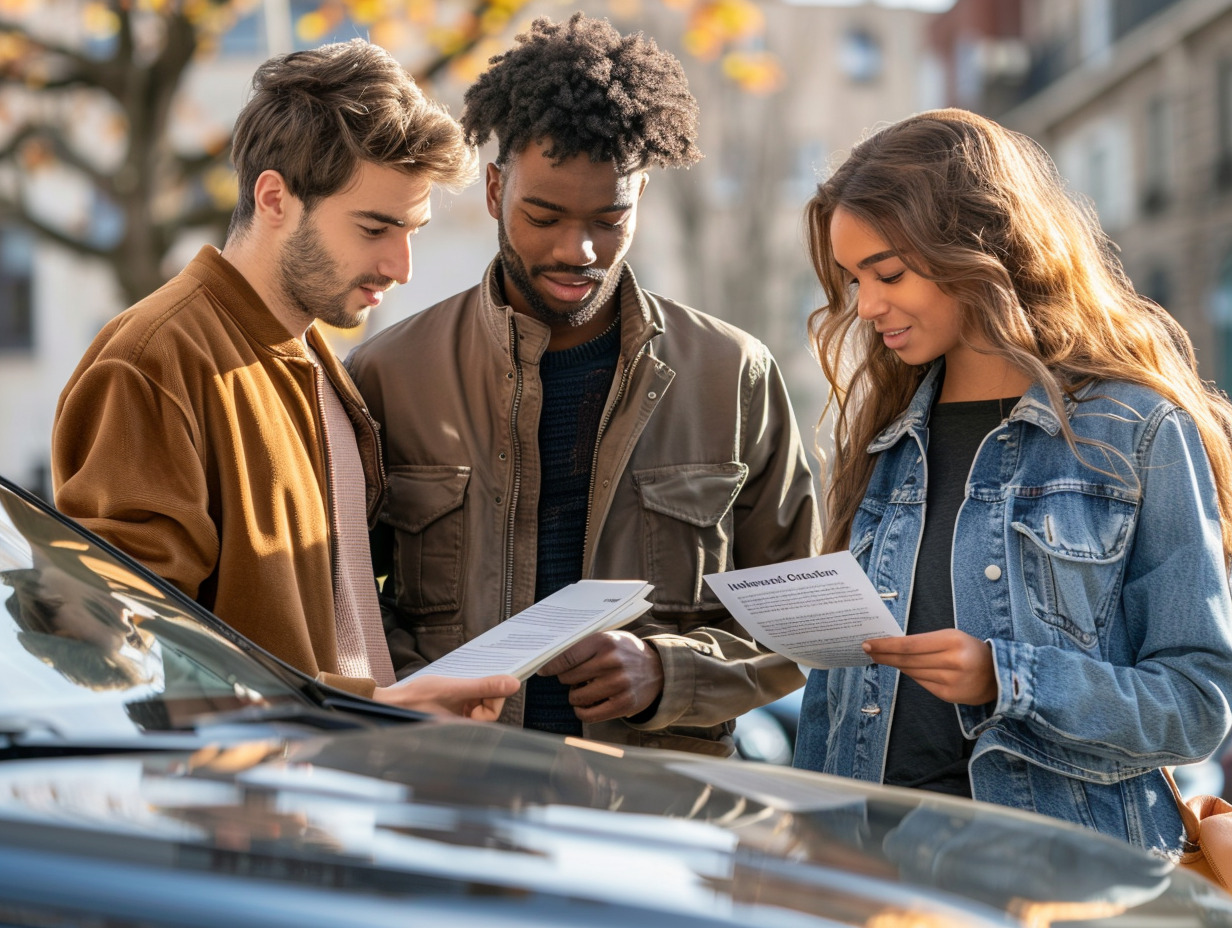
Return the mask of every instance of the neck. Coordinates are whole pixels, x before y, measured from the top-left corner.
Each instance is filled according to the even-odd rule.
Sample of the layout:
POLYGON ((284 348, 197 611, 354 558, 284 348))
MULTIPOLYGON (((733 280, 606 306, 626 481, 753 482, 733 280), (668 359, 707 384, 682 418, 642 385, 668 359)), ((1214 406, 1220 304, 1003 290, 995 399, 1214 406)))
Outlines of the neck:
POLYGON ((946 403, 986 400, 1022 396, 1034 380, 1000 356, 981 354, 968 349, 961 352, 947 353, 945 375, 939 400, 946 403))
POLYGON ((278 249, 271 244, 259 243, 251 240, 251 236, 245 236, 236 240, 228 239, 221 252, 222 256, 244 277, 256 292, 269 312, 281 323, 292 336, 306 342, 306 336, 313 319, 288 303, 286 296, 278 282, 277 270, 278 262, 270 256, 278 254, 278 249))

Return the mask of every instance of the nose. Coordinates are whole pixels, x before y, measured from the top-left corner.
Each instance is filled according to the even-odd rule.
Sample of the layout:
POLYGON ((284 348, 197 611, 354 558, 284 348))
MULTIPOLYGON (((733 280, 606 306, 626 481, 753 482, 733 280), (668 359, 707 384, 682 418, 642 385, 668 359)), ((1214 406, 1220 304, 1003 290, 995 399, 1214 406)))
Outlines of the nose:
POLYGON ((569 227, 561 223, 558 236, 554 244, 553 257, 557 263, 578 267, 584 267, 596 263, 597 258, 593 237, 588 227, 584 226, 569 227))
POLYGON ((872 321, 886 312, 886 305, 884 300, 873 285, 859 287, 857 294, 857 314, 860 319, 866 321, 872 321))
POLYGON ((378 274, 393 280, 400 284, 406 284, 412 276, 412 263, 411 240, 409 235, 404 237, 397 237, 389 251, 383 256, 377 270, 378 274))

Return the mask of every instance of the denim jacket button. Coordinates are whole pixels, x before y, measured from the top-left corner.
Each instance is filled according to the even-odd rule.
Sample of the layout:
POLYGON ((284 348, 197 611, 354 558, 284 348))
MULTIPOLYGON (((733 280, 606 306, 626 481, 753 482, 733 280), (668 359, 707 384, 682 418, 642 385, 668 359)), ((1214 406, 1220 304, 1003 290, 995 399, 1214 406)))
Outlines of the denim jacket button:
POLYGON ((984 570, 984 575, 991 581, 995 581, 999 580, 1002 574, 1000 567, 994 564, 990 564, 984 570))

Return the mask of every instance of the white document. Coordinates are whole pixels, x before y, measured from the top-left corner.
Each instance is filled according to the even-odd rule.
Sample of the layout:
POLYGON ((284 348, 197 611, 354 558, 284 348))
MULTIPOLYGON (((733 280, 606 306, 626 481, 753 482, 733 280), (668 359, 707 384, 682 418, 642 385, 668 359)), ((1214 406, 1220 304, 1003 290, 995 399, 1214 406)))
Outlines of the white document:
POLYGON ((872 663, 860 646, 870 638, 896 636, 904 634, 872 584, 849 551, 841 552, 754 568, 705 575, 704 579, 735 619, 762 645, 805 666, 823 669, 872 663))
POLYGON ((646 599, 653 586, 640 581, 584 580, 565 587, 471 640, 455 650, 404 679, 427 674, 459 678, 473 678, 496 674, 510 674, 524 681, 553 658, 581 639, 591 634, 621 627, 649 610, 652 604, 646 599))

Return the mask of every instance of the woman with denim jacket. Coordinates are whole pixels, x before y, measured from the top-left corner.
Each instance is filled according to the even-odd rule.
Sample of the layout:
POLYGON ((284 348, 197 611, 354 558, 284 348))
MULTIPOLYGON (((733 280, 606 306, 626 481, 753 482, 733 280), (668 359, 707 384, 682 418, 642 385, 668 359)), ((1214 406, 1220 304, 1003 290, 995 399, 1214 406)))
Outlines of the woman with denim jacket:
POLYGON ((1090 208, 1069 199, 1049 157, 1033 141, 965 110, 939 110, 911 117, 871 135, 822 185, 807 207, 810 254, 828 301, 809 322, 830 391, 836 445, 829 470, 825 551, 851 549, 907 635, 866 642, 870 665, 809 673, 794 765, 865 780, 948 792, 1053 816, 1168 854, 1179 849, 1184 831, 1160 767, 1199 761, 1215 751, 1229 729, 1232 686, 1232 614, 1228 578, 1232 539, 1232 404, 1198 378, 1192 343, 1168 313, 1133 290, 1090 208))

